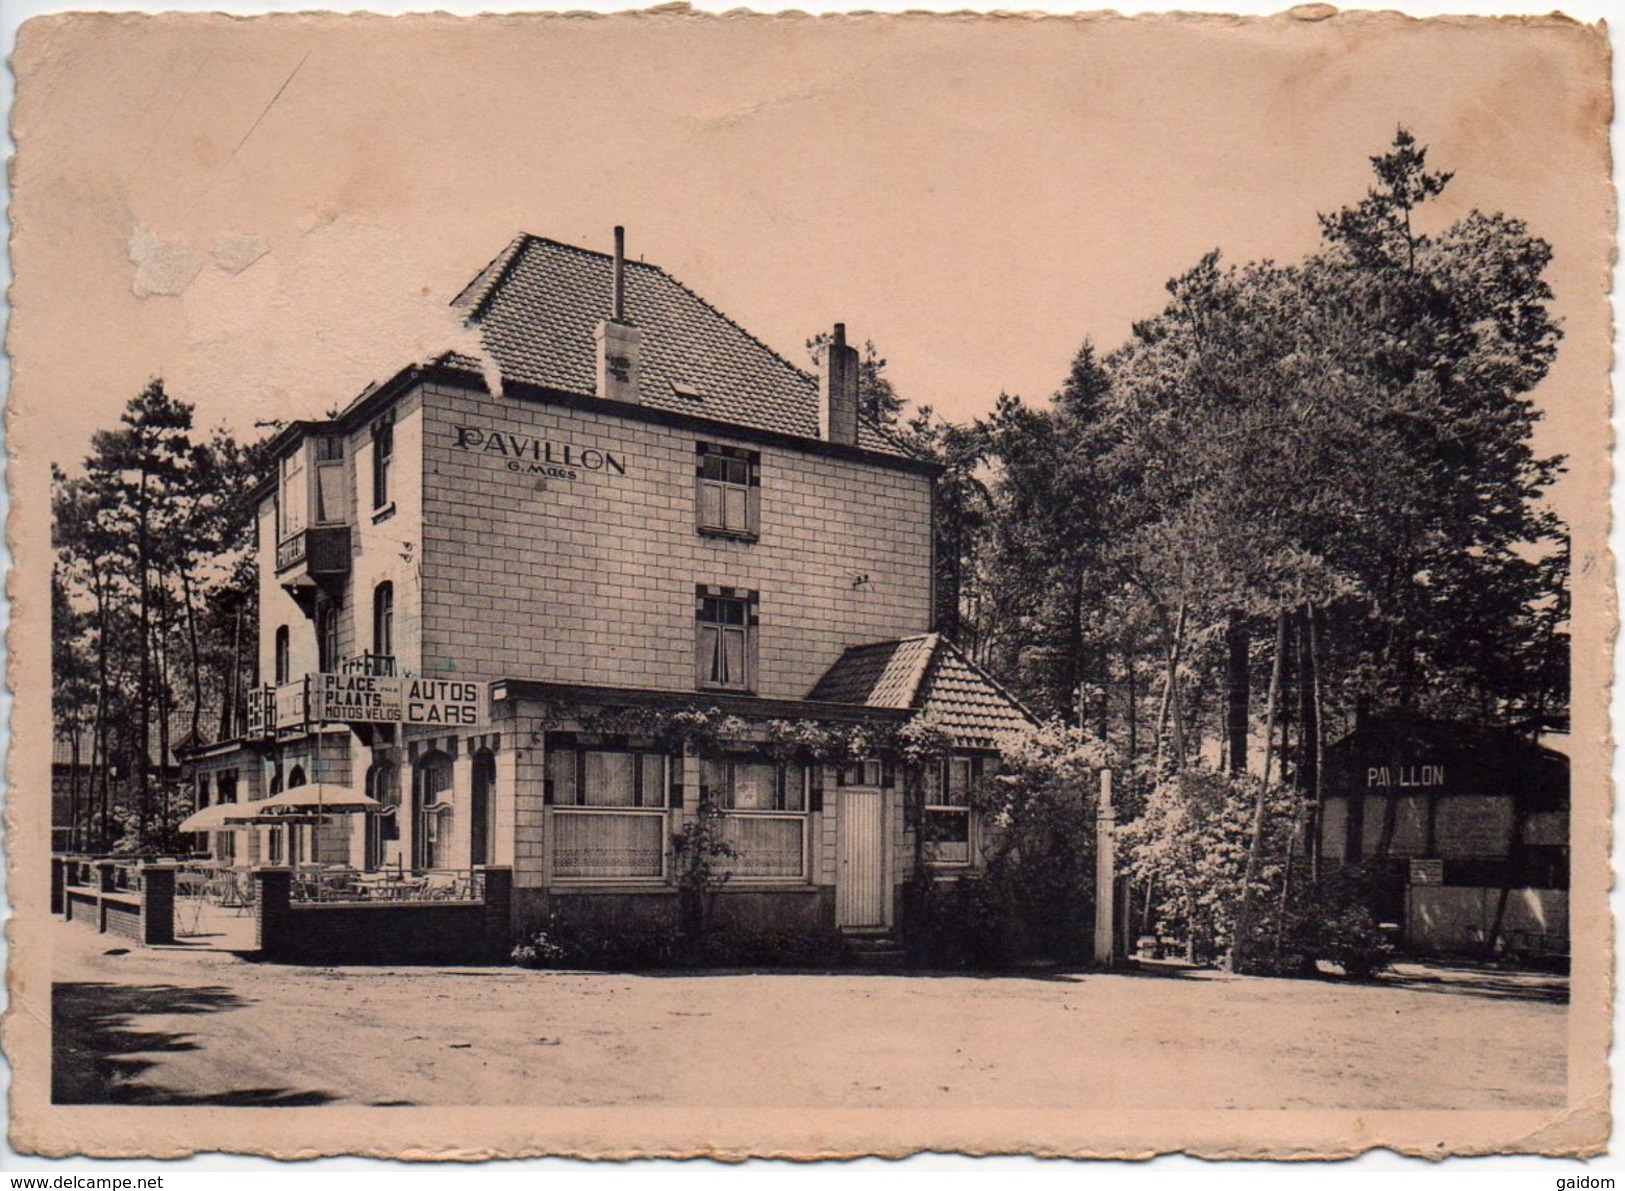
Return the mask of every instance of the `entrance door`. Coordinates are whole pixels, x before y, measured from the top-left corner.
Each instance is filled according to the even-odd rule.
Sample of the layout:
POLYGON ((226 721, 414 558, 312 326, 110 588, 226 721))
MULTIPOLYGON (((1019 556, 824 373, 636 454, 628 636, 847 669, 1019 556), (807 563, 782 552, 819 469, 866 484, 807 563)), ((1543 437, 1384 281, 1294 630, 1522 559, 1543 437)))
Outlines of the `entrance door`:
POLYGON ((885 881, 884 844, 884 795, 880 789, 845 787, 839 790, 838 836, 837 845, 838 867, 836 897, 837 925, 844 927, 883 927, 887 925, 888 893, 885 881))

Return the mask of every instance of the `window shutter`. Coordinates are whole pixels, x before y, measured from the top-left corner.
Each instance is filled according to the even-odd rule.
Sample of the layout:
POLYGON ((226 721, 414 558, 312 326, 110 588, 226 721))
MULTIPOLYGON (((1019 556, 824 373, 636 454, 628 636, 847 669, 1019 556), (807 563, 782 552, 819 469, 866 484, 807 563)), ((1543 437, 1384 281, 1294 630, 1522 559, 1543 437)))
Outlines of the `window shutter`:
POLYGON ((890 760, 883 759, 881 765, 881 785, 887 788, 893 788, 896 784, 896 771, 894 763, 890 760))
POLYGON ((751 477, 747 495, 746 525, 745 530, 752 535, 759 535, 761 522, 760 515, 760 490, 759 478, 753 465, 751 472, 751 477))
POLYGON ((809 766, 808 795, 808 804, 807 808, 810 813, 821 813, 823 809, 824 775, 825 771, 823 765, 816 762, 809 766))
POLYGON ((685 760, 683 756, 679 755, 668 758, 668 766, 670 775, 669 788, 669 807, 680 810, 684 805, 684 793, 685 789, 683 779, 685 760))

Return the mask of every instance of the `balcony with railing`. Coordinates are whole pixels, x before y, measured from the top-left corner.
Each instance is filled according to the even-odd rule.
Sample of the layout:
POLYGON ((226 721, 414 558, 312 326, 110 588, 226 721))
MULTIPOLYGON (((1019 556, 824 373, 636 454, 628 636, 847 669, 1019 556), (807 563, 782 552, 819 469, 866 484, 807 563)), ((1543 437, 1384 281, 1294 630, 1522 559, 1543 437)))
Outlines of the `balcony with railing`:
POLYGON ((286 584, 306 578, 313 580, 340 577, 349 573, 351 562, 350 529, 349 525, 324 525, 308 527, 297 531, 277 543, 276 572, 279 582, 286 584))
POLYGON ((340 663, 339 672, 346 675, 355 675, 385 677, 396 677, 398 672, 395 658, 391 655, 372 653, 360 653, 344 659, 340 663))
POLYGON ((292 590, 308 588, 347 575, 351 567, 351 503, 343 437, 330 434, 310 436, 300 441, 278 460, 278 483, 276 517, 275 573, 279 582, 292 590))

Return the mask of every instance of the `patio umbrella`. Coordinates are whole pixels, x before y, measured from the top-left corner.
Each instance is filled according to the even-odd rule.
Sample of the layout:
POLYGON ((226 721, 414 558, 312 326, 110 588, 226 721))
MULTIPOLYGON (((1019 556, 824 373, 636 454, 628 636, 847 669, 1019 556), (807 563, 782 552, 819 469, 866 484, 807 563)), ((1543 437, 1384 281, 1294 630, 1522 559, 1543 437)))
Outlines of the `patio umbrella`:
POLYGON ((383 810, 383 804, 365 794, 345 786, 316 783, 296 787, 254 804, 262 820, 286 813, 314 813, 319 815, 383 810))
POLYGON ((256 813, 255 806, 232 803, 216 803, 202 809, 183 820, 177 827, 178 832, 188 833, 243 829, 249 826, 256 813))

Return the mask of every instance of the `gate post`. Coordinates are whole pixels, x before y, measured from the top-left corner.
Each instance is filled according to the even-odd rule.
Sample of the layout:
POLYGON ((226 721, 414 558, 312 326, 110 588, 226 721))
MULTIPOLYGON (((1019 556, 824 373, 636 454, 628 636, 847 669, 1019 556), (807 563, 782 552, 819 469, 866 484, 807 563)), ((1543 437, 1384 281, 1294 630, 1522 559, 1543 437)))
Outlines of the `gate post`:
POLYGON ((1094 958, 1097 965, 1110 967, 1114 958, 1113 940, 1115 923, 1115 833, 1116 813, 1112 801, 1112 772, 1104 768, 1100 773, 1100 788, 1096 824, 1096 866, 1094 936, 1094 958))
POLYGON ((142 944, 171 944, 175 941, 174 926, 175 883, 176 869, 170 866, 145 866, 142 871, 142 888, 140 896, 140 935, 142 944))

